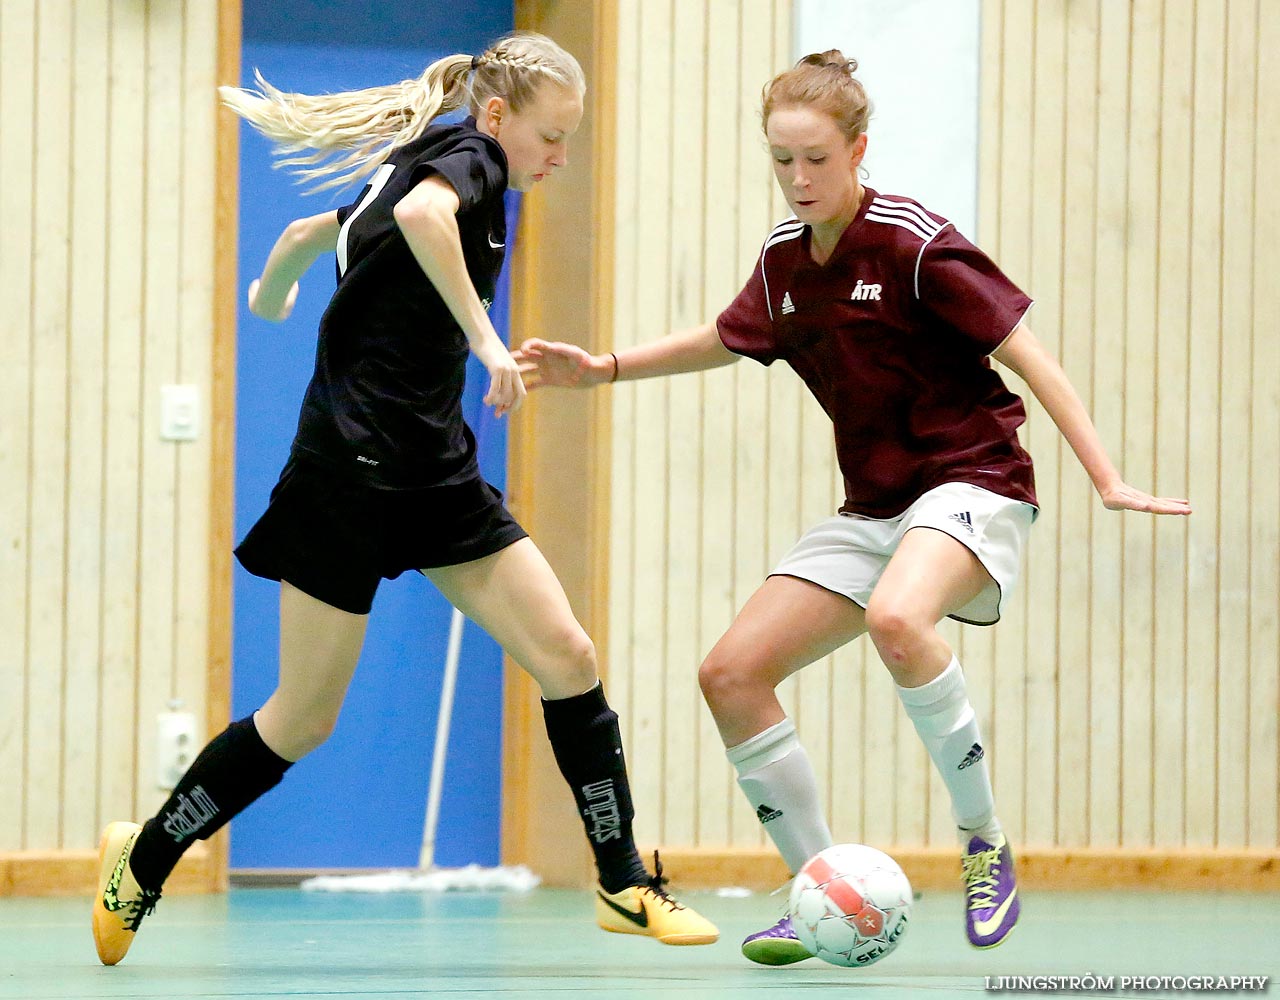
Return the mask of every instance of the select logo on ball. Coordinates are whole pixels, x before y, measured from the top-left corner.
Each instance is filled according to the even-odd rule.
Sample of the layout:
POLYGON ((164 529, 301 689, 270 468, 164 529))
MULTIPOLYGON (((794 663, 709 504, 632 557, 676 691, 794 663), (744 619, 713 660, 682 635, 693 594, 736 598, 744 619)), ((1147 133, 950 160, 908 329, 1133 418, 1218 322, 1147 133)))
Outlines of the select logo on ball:
POLYGON ((792 925, 801 943, 816 956, 832 964, 845 967, 866 967, 894 951, 907 928, 913 895, 907 878, 895 861, 882 852, 864 845, 847 844, 831 847, 810 859, 796 876, 790 895, 792 925))

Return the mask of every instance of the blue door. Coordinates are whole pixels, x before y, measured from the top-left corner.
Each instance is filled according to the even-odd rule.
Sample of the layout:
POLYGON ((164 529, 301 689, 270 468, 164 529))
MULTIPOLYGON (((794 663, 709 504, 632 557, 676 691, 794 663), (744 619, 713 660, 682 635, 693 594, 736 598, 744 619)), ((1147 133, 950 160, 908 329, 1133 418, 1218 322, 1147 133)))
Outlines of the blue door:
MULTIPOLYGON (((408 575, 382 585, 371 616, 366 646, 336 732, 329 742, 293 768, 284 782, 232 823, 231 869, 409 867, 417 865, 451 608, 424 578, 408 575)), ((317 324, 335 284, 333 258, 321 258, 304 278, 295 312, 283 326, 265 323, 248 314, 243 295, 278 235, 292 218, 328 211, 354 199, 359 190, 303 196, 289 174, 271 168, 270 146, 247 126, 242 126, 240 160, 238 380, 235 537, 241 538, 262 511, 288 452, 303 392, 312 371, 317 324)), ((447 4, 406 0, 333 3, 320 0, 244 0, 242 85, 252 86, 254 68, 281 90, 314 93, 350 90, 418 76, 430 62, 449 53, 475 53, 513 26, 512 4, 457 0, 447 4)), ((435 856, 438 866, 499 863, 502 661, 498 646, 469 622, 464 635, 435 856)), ((252 577, 235 564, 233 718, 243 718, 265 702, 276 683, 279 585, 252 577)), ((471 360, 465 408, 481 446, 481 465, 491 484, 505 486, 506 424, 481 408, 484 369, 471 360)), ((491 313, 500 334, 507 335, 508 298, 505 274, 491 313)), ((518 196, 508 195, 509 232, 514 235, 518 196)))

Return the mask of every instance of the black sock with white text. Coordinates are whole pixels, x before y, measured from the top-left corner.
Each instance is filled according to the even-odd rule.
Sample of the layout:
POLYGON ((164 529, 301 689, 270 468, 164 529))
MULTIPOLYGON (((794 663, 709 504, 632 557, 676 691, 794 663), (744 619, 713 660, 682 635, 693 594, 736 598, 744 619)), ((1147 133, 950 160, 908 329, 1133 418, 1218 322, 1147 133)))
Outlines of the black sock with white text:
POLYGON ((251 716, 232 723, 202 750, 156 815, 145 823, 130 854, 129 866, 141 888, 158 891, 192 841, 206 839, 262 795, 278 784, 292 763, 280 757, 264 743, 251 716))
POLYGON ((542 702, 546 727, 559 769, 570 786, 593 851, 602 887, 610 893, 648 882, 649 876, 635 848, 631 825, 634 814, 617 716, 608 706, 600 683, 588 692, 569 698, 542 702))

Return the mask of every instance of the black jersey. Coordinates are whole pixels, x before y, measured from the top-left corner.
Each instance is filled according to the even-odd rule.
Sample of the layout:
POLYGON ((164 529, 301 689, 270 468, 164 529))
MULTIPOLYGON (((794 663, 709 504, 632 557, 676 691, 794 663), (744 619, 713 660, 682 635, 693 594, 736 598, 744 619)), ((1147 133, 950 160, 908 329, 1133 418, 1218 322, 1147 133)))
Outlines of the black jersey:
POLYGON ((464 257, 471 280, 487 308, 503 263, 505 240, 504 194, 508 178, 505 154, 496 140, 479 132, 470 118, 461 124, 431 125, 419 139, 401 148, 376 170, 356 201, 338 211, 337 288, 320 322, 315 369, 302 405, 293 453, 379 488, 410 489, 462 482, 479 476, 474 438, 464 422, 461 405, 469 347, 463 331, 415 259, 393 216, 394 206, 423 179, 436 173, 451 185, 461 201, 457 217, 464 257))

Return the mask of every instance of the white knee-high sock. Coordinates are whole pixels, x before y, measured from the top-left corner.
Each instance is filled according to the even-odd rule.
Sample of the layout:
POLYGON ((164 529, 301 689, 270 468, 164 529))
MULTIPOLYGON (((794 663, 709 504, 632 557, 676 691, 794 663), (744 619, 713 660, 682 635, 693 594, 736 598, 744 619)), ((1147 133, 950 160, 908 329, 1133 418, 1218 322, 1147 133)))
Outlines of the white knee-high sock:
POLYGON ((822 813, 816 780, 809 757, 799 742, 794 725, 788 718, 726 751, 737 772, 739 784, 792 873, 797 873, 809 858, 832 845, 832 838, 822 813))
POLYGON ((995 819, 993 795, 984 749, 975 714, 967 695, 963 673, 957 659, 953 656, 941 675, 924 685, 913 688, 897 687, 897 693, 951 795, 953 816, 959 828, 966 833, 979 832, 989 841, 999 834, 999 826, 995 819))

